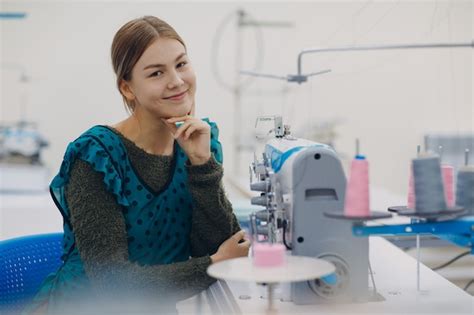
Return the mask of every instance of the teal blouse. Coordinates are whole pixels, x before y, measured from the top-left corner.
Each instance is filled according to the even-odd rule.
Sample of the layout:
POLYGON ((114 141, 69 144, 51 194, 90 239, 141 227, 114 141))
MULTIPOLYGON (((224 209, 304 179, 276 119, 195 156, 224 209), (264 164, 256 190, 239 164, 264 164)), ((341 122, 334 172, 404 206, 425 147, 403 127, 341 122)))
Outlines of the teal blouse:
MULTIPOLYGON (((64 219, 64 227, 62 265, 57 271, 46 278, 30 309, 34 309, 48 299, 48 309, 54 309, 64 303, 73 302, 81 292, 87 292, 90 287, 76 244, 70 220, 70 213, 65 196, 65 189, 69 179, 70 169, 76 159, 80 159, 90 164, 96 172, 103 174, 103 181, 107 190, 114 195, 117 202, 121 206, 127 229, 129 260, 142 265, 153 265, 166 264, 188 260, 190 256, 190 236, 192 216, 193 200, 188 188, 185 164, 188 160, 186 155, 175 140, 170 179, 160 191, 153 191, 138 175, 129 159, 124 145, 118 135, 107 127, 98 125, 89 129, 67 147, 59 172, 50 183, 50 190, 52 197, 64 219)), ((222 148, 218 140, 219 132, 216 124, 204 118, 211 128, 211 151, 217 162, 222 163, 222 148)))

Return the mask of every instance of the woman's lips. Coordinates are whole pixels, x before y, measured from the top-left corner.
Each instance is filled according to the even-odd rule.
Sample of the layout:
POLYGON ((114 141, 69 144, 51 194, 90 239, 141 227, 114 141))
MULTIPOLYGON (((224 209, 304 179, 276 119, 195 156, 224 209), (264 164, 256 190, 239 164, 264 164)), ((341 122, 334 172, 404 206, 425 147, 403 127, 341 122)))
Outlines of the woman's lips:
POLYGON ((175 101, 183 99, 187 92, 188 92, 187 90, 179 94, 177 94, 173 96, 165 98, 165 99, 169 100, 173 100, 175 101))

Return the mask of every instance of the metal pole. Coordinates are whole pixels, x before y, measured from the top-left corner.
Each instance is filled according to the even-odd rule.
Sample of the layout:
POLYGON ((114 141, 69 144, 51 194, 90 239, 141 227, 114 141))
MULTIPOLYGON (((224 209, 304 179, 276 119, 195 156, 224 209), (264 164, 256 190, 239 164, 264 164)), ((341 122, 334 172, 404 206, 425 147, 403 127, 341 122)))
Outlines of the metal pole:
POLYGON ((404 44, 372 46, 364 46, 356 47, 352 46, 346 47, 324 48, 315 48, 305 49, 300 52, 298 56, 297 65, 297 74, 302 76, 302 59, 303 55, 312 53, 329 52, 359 51, 382 50, 409 49, 434 48, 449 48, 470 47, 474 47, 474 40, 469 43, 464 42, 460 43, 439 43, 417 44, 404 44))
POLYGON ((240 153, 241 149, 240 136, 241 112, 241 82, 239 72, 239 70, 242 66, 242 26, 244 18, 245 13, 243 10, 239 10, 238 13, 237 24, 236 43, 235 66, 236 64, 235 73, 234 96, 234 124, 233 128, 234 152, 233 157, 234 161, 233 166, 233 173, 237 175, 240 168, 240 153))

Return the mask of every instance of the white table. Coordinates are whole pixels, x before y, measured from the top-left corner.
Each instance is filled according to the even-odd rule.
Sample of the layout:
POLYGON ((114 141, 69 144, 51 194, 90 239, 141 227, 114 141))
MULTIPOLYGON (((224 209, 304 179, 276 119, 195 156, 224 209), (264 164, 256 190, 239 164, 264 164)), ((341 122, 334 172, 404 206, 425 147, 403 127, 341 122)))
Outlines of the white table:
MULTIPOLYGON (((387 241, 379 237, 370 237, 370 257, 378 293, 384 297, 385 301, 355 304, 296 305, 288 300, 289 295, 284 284, 274 294, 278 298, 278 293, 283 300, 278 299, 274 301, 274 306, 279 314, 435 314, 474 314, 474 300, 471 296, 427 267, 421 264, 421 292, 417 292, 416 285, 416 260, 411 257, 387 241)), ((202 303, 201 310, 203 314, 265 314, 268 300, 260 297, 265 296, 265 288, 252 283, 229 281, 225 283, 219 282, 209 288, 201 299, 202 303)), ((196 313, 196 297, 182 302, 178 304, 178 309, 181 314, 196 313)))
POLYGON ((273 295, 275 286, 279 283, 287 283, 297 281, 305 281, 318 278, 329 275, 335 271, 335 265, 324 260, 311 257, 297 256, 285 256, 285 262, 281 266, 263 267, 254 266, 253 260, 248 257, 242 257, 223 261, 209 266, 207 273, 211 276, 217 279, 227 280, 244 281, 252 283, 266 283, 267 289, 267 304, 268 302, 267 314, 274 314, 276 310, 273 305, 274 300, 273 295))

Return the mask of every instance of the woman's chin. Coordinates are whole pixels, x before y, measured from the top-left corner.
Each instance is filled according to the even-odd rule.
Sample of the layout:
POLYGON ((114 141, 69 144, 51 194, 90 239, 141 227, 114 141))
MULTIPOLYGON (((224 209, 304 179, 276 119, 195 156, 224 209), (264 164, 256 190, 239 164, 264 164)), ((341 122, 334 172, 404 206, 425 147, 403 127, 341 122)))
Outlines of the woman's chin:
POLYGON ((190 115, 190 111, 186 112, 187 111, 177 111, 175 112, 166 114, 162 116, 162 118, 167 119, 178 117, 182 117, 185 116, 190 115))
POLYGON ((156 113, 162 118, 168 119, 169 118, 180 117, 188 115, 190 115, 192 108, 192 102, 184 102, 180 104, 174 104, 170 107, 167 103, 166 106, 162 106, 165 104, 159 104, 156 108, 157 112, 156 113), (158 106, 162 108, 162 110, 158 110, 158 106))
POLYGON ((182 107, 178 109, 178 107, 173 113, 169 113, 173 115, 173 117, 180 117, 185 116, 190 114, 191 110, 191 106, 185 105, 187 106, 182 106, 182 107))

